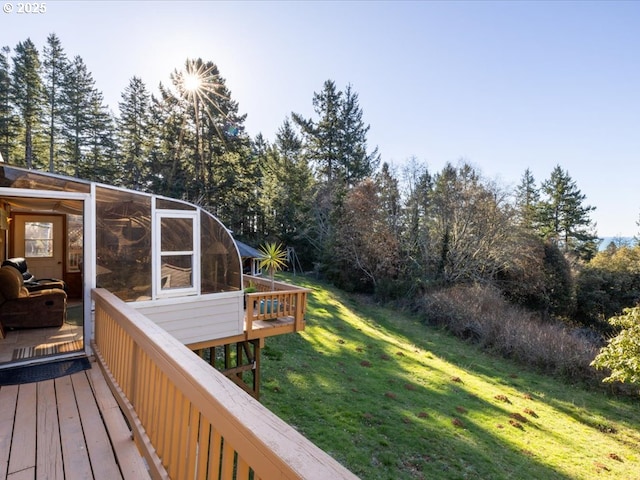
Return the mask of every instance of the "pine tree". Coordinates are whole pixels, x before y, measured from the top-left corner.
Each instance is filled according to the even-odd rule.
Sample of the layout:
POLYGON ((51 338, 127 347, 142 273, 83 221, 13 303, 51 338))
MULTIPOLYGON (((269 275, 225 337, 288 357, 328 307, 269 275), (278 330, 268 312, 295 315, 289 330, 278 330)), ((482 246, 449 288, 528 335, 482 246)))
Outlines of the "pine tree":
POLYGON ((255 222, 246 216, 256 202, 255 176, 257 169, 250 147, 250 140, 244 131, 243 123, 247 115, 238 115, 238 103, 233 100, 215 63, 188 59, 183 70, 175 70, 171 75, 172 89, 160 84, 160 97, 152 97, 152 112, 153 122, 158 128, 157 139, 151 150, 153 186, 155 192, 190 200, 203 206, 216 215, 238 235, 251 230, 255 222))
POLYGON ((311 228, 307 229, 307 239, 317 250, 317 256, 320 263, 331 269, 335 227, 343 221, 343 201, 349 190, 367 177, 373 174, 380 159, 376 150, 372 153, 367 152, 366 137, 369 127, 364 125, 357 95, 349 85, 345 94, 338 90, 334 81, 328 79, 324 84, 321 92, 314 94, 312 103, 318 120, 303 118, 300 114, 293 113, 292 118, 303 134, 304 155, 307 161, 314 169, 316 183, 309 214, 311 228))
POLYGON ((380 161, 377 149, 368 153, 366 137, 370 127, 364 124, 362 110, 359 105, 358 95, 349 84, 344 92, 338 90, 334 81, 328 80, 324 83, 322 92, 314 93, 313 100, 314 110, 319 120, 307 119, 298 114, 292 114, 293 121, 300 127, 305 139, 305 149, 308 160, 315 166, 315 172, 318 180, 328 185, 331 190, 346 190, 374 173, 380 161))
POLYGON ((347 187, 352 187, 361 181, 373 175, 380 162, 380 157, 376 148, 370 154, 367 150, 367 134, 370 129, 369 125, 365 125, 363 119, 363 112, 359 105, 358 94, 352 90, 352 86, 348 85, 345 91, 340 110, 340 116, 342 132, 340 155, 340 165, 347 187))
POLYGON ((288 246, 293 246, 299 249, 306 249, 305 243, 302 239, 303 222, 302 218, 303 212, 307 210, 313 180, 311 172, 303 155, 302 146, 302 141, 289 120, 285 120, 277 132, 274 145, 265 145, 262 140, 255 143, 264 145, 259 153, 260 175, 261 184, 259 199, 264 220, 265 232, 268 236, 276 238, 288 246))
POLYGON ((179 107, 179 100, 162 82, 159 86, 159 96, 151 96, 151 127, 153 131, 154 142, 152 146, 150 155, 151 165, 151 192, 175 198, 186 199, 186 191, 187 173, 185 169, 187 154, 183 139, 185 135, 184 125, 186 121, 185 114, 179 107))
POLYGON ((16 142, 18 135, 18 121, 14 112, 12 103, 11 80, 11 73, 9 60, 10 48, 6 46, 0 50, 0 154, 6 163, 13 160, 14 154, 17 147, 16 142))
POLYGON ((40 75, 40 58, 37 50, 31 39, 18 43, 14 51, 11 90, 13 103, 18 111, 22 128, 24 132, 24 163, 27 168, 34 168, 36 161, 34 149, 35 138, 38 134, 42 110, 43 95, 42 82, 40 75))
POLYGON ((77 56, 71 62, 63 90, 64 107, 62 135, 63 140, 62 151, 66 161, 59 166, 62 173, 77 177, 90 179, 97 175, 100 179, 105 175, 103 162, 107 161, 105 152, 109 149, 107 138, 112 127, 110 118, 103 103, 102 94, 96 89, 94 80, 81 57, 77 56))
POLYGON ((586 197, 579 189, 567 171, 564 171, 559 165, 554 168, 549 178, 542 185, 541 189, 544 196, 540 202, 539 215, 540 223, 539 232, 543 238, 553 241, 565 252, 572 252, 584 259, 590 259, 596 252, 597 248, 596 241, 598 236, 591 232, 592 224, 589 215, 596 208, 584 204, 586 197))
POLYGON ((385 162, 382 166, 380 173, 376 177, 376 182, 378 185, 381 205, 386 216, 389 228, 394 235, 399 238, 400 230, 401 206, 401 200, 398 179, 392 173, 390 165, 385 162))
POLYGON ((527 230, 532 231, 535 229, 537 223, 538 211, 540 196, 539 190, 536 186, 536 182, 531 171, 527 168, 524 173, 520 183, 516 189, 515 196, 515 202, 517 213, 517 220, 519 225, 527 230))
POLYGON ((430 213, 433 194, 433 178, 426 165, 418 163, 416 159, 412 158, 405 167, 403 178, 406 191, 406 198, 403 212, 402 223, 403 236, 402 237, 403 249, 406 253, 407 259, 406 267, 408 276, 421 281, 429 281, 433 273, 430 268, 432 254, 431 243, 431 217, 430 213))
POLYGON ((115 127, 114 120, 105 105, 102 93, 95 89, 91 92, 90 99, 89 120, 85 129, 87 146, 86 155, 82 164, 81 177, 104 183, 111 183, 118 169, 117 160, 117 149, 115 139, 115 127))
POLYGON ((119 155, 119 183, 126 187, 138 190, 143 190, 149 187, 149 157, 152 140, 150 136, 150 95, 141 79, 134 76, 131 80, 121 96, 122 100, 119 104, 119 116, 117 120, 117 132, 119 155))
POLYGON ((47 120, 47 134, 49 142, 49 172, 55 172, 55 159, 59 153, 58 140, 62 127, 63 101, 64 103, 62 86, 68 73, 68 60, 61 45, 59 38, 54 34, 50 34, 47 39, 47 44, 44 49, 43 58, 43 68, 44 92, 46 103, 45 116, 47 120))
POLYGON ((342 123, 340 116, 342 97, 342 92, 338 91, 334 81, 328 80, 324 83, 323 90, 319 93, 314 93, 312 102, 315 111, 319 118, 317 122, 305 119, 298 114, 292 113, 292 119, 301 129, 305 137, 305 147, 307 158, 315 167, 315 173, 319 180, 331 185, 338 174, 341 161, 340 155, 343 153, 344 147, 341 137, 343 133, 341 129, 342 123))

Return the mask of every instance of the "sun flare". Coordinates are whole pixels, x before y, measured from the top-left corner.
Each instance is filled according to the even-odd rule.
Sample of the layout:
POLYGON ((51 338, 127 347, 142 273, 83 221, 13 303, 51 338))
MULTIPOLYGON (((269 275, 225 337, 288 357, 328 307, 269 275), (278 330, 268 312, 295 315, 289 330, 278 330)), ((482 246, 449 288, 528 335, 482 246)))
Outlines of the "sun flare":
POLYGON ((195 114, 196 123, 199 123, 200 115, 208 118, 221 137, 225 134, 232 136, 238 135, 236 130, 220 131, 220 117, 225 124, 230 124, 232 128, 234 122, 229 120, 227 109, 221 108, 229 98, 224 86, 224 81, 220 77, 215 64, 199 60, 187 60, 184 69, 174 71, 171 77, 178 94, 191 105, 195 114))
POLYGON ((197 92, 202 86, 202 79, 197 73, 193 72, 186 72, 183 76, 183 80, 182 82, 184 90, 188 92, 197 92))

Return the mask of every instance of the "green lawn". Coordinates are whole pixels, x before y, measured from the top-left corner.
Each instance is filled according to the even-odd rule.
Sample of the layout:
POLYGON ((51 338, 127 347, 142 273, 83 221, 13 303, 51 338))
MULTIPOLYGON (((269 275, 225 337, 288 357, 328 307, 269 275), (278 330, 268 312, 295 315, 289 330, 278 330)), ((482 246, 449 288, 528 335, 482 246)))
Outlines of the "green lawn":
POLYGON ((605 390, 593 391, 539 374, 488 354, 437 329, 426 327, 410 316, 390 309, 380 308, 308 278, 286 276, 286 281, 311 288, 305 332, 266 339, 262 362, 262 403, 363 479, 537 479, 558 478, 585 479, 602 478, 640 480, 640 399, 621 399, 607 395, 605 390))

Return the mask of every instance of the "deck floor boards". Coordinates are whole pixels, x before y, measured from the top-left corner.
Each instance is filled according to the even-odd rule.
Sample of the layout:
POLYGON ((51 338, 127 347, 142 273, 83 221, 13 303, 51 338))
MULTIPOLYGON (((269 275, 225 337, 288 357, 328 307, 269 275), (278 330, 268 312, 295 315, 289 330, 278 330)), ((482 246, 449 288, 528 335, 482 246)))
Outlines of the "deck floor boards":
POLYGON ((51 380, 27 384, 0 387, 0 480, 70 479, 150 479, 149 474, 133 440, 124 418, 98 366, 92 362, 92 369, 51 380))

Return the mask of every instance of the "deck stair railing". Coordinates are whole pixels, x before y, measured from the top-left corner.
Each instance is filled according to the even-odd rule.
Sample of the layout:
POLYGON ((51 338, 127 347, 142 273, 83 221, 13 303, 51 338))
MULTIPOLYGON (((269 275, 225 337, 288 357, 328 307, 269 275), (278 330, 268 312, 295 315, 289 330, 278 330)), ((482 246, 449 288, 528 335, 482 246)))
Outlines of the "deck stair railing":
POLYGON ((153 478, 266 480, 277 479, 353 479, 357 477, 250 396, 156 324, 104 289, 93 289, 92 294, 95 304, 95 340, 91 343, 96 357, 132 428, 134 438, 146 459, 153 478))

